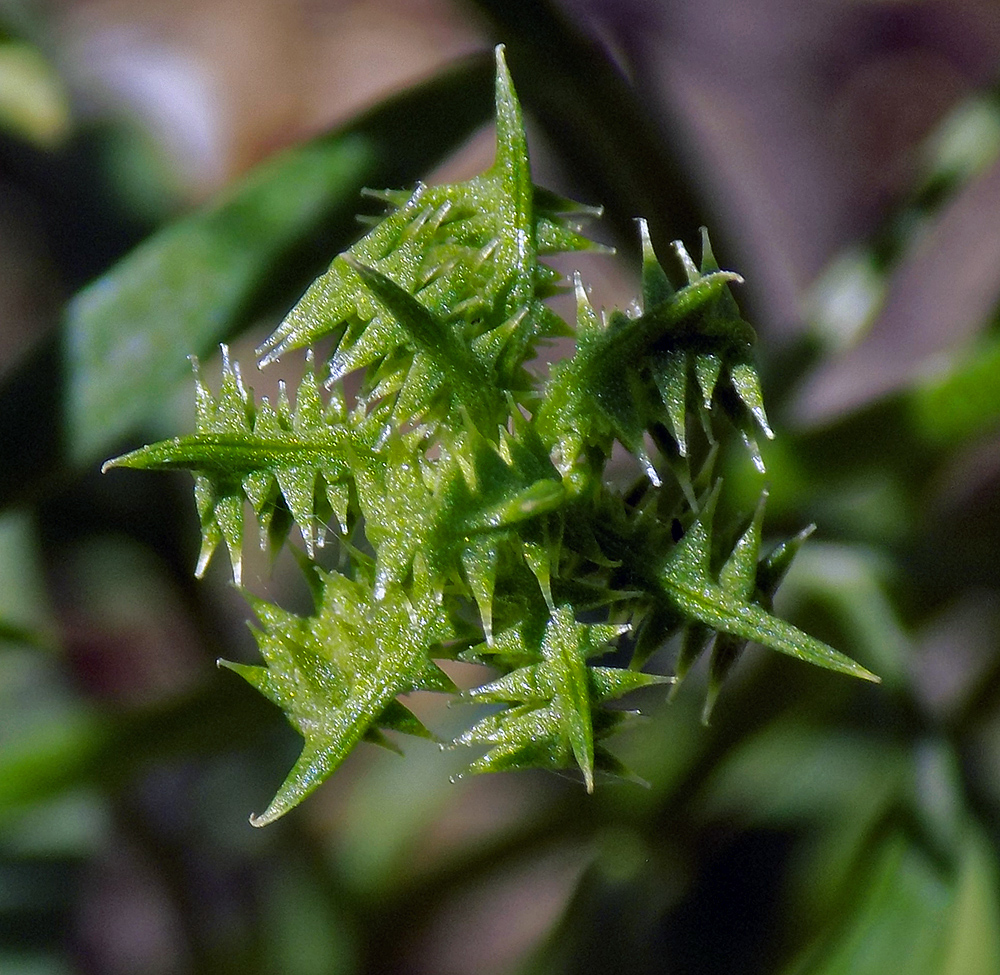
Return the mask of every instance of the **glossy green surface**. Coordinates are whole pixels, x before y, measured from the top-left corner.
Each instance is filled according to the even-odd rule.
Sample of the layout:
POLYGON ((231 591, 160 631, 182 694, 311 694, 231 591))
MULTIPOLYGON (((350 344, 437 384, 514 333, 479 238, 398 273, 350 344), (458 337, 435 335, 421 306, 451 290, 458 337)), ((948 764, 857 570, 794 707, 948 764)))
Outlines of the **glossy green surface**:
POLYGON ((543 304, 558 281, 541 256, 591 247, 576 222, 587 211, 533 187, 519 105, 499 47, 497 55, 497 155, 492 169, 469 182, 384 194, 389 214, 329 267, 258 351, 265 364, 332 336, 336 342, 324 378, 334 393, 323 403, 312 358, 294 401, 256 402, 227 355, 217 397, 198 380, 196 434, 147 447, 110 462, 110 466, 192 469, 203 534, 199 573, 222 541, 240 583, 244 503, 250 501, 263 539, 284 545, 290 525, 298 526, 311 560, 331 525, 341 550, 335 571, 312 569, 316 614, 303 618, 255 598, 264 667, 228 664, 281 708, 306 741, 300 758, 257 826, 275 820, 328 777, 361 739, 385 742, 380 729, 425 733, 396 697, 417 690, 453 690, 434 662, 446 658, 485 663, 499 675, 466 695, 470 702, 501 706, 456 737, 453 743, 487 750, 468 767, 471 773, 525 768, 578 769, 591 792, 597 772, 631 774, 602 744, 629 716, 605 703, 667 679, 639 672, 651 653, 674 634, 682 635, 681 676, 715 633, 706 713, 747 640, 841 673, 875 680, 866 669, 771 613, 771 596, 802 539, 761 555, 763 505, 735 537, 713 524, 722 481, 713 472, 719 441, 741 437, 759 468, 756 430, 771 437, 751 356, 754 337, 728 288, 740 275, 719 270, 705 234, 700 267, 676 244, 686 281, 675 290, 643 226, 642 310, 597 315, 578 276, 575 330, 543 304), (540 340, 573 333, 576 350, 541 382, 526 368, 540 340), (638 459, 645 476, 625 493, 605 472, 616 440, 638 459), (363 369, 361 394, 348 404, 340 380, 363 369), (619 650, 619 666, 594 666, 611 649, 619 650))

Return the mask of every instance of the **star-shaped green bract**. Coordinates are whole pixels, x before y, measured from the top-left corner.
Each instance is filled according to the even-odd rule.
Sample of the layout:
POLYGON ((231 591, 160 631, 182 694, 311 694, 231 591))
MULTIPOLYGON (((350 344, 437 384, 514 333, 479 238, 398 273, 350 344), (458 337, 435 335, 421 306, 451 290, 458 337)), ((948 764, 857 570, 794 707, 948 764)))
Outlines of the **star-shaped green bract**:
POLYGON ((523 395, 531 391, 531 381, 523 366, 538 340, 567 332, 564 323, 541 302, 553 292, 559 275, 538 262, 541 255, 592 249, 595 245, 580 233, 577 218, 598 212, 533 187, 520 105, 499 47, 496 87, 496 159, 490 170, 466 182, 418 187, 412 194, 387 192, 381 196, 394 209, 317 279, 275 332, 258 350, 265 365, 294 348, 312 345, 330 333, 340 337, 330 364, 331 382, 364 367, 369 396, 396 398, 395 420, 400 424, 433 412, 435 406, 467 393, 473 384, 523 395), (426 311, 413 315, 413 305, 426 311))
POLYGON ((728 284, 743 281, 738 274, 719 270, 705 233, 701 269, 697 268, 680 241, 674 245, 689 282, 676 291, 654 255, 644 220, 639 222, 643 240, 643 311, 627 314, 616 311, 607 316, 596 315, 581 279, 576 275, 577 321, 575 355, 554 367, 539 414, 539 432, 552 446, 560 470, 572 484, 581 485, 591 477, 585 458, 591 455, 606 457, 615 438, 638 458, 653 483, 659 485, 661 477, 646 448, 645 436, 660 425, 670 432, 680 457, 688 456, 688 427, 693 408, 707 428, 709 412, 717 401, 739 429, 757 465, 763 469, 753 430, 755 424, 771 438, 756 372, 749 360, 755 333, 740 316, 728 284))
POLYGON ((311 354, 292 408, 282 383, 276 404, 264 399, 257 403, 243 382, 238 364, 231 361, 224 345, 221 390, 215 397, 201 380, 196 360, 196 433, 144 447, 107 463, 104 467, 125 466, 140 469, 187 468, 195 473, 195 493, 203 537, 196 575, 203 575, 219 542, 225 540, 237 585, 241 581, 244 505, 249 500, 257 519, 262 544, 269 541, 274 548, 283 543, 292 524, 298 527, 309 554, 324 541, 330 518, 345 533, 351 514, 349 485, 354 476, 348 457, 363 443, 374 438, 373 424, 362 417, 349 418, 340 399, 334 397, 324 404, 313 372, 311 354))
MULTIPOLYGON (((626 626, 580 623, 574 617, 572 606, 558 606, 549 619, 537 648, 525 643, 527 627, 505 633, 494 652, 538 658, 538 662, 523 666, 469 693, 469 699, 478 703, 503 703, 511 706, 498 713, 485 718, 456 740, 463 745, 490 744, 490 751, 470 766, 471 771, 480 772, 532 767, 566 768, 575 763, 581 770, 589 792, 594 790, 595 740, 610 734, 626 716, 626 712, 608 712, 599 705, 637 689, 670 679, 618 668, 594 667, 586 661, 607 651, 608 644, 627 630, 626 626)), ((617 773, 621 769, 600 749, 600 766, 611 766, 617 773)))
POLYGON ((464 697, 492 709, 454 742, 487 749, 470 767, 472 773, 529 768, 579 769, 589 791, 598 772, 631 775, 602 744, 632 713, 608 705, 633 691, 672 680, 640 670, 663 643, 679 633, 678 678, 711 643, 706 718, 722 683, 749 640, 843 674, 874 679, 863 667, 773 615, 772 596, 805 534, 761 556, 764 501, 734 539, 714 526, 720 485, 713 468, 720 441, 736 432, 762 469, 755 431, 771 436, 752 359, 754 336, 729 290, 740 275, 719 269, 705 233, 698 266, 679 242, 673 246, 685 281, 676 288, 655 254, 642 221, 642 306, 606 314, 595 310, 577 274, 575 332, 542 302, 558 290, 559 276, 540 261, 547 254, 588 249, 576 219, 595 213, 532 185, 520 106, 498 47, 496 159, 490 170, 466 182, 379 193, 390 211, 321 275, 259 351, 264 365, 301 346, 310 350, 293 406, 282 385, 275 402, 256 401, 224 349, 220 392, 213 396, 196 373, 195 434, 136 450, 105 466, 191 469, 203 538, 198 574, 222 541, 240 583, 244 509, 250 505, 263 543, 287 544, 294 525, 305 544, 301 558, 317 607, 302 617, 250 595, 264 667, 225 663, 280 707, 305 741, 301 755, 257 825, 276 820, 328 777, 360 740, 392 745, 384 731, 429 734, 397 698, 416 690, 455 691, 434 660, 451 657, 488 664, 498 676, 464 697), (543 380, 532 375, 529 362, 541 340, 575 334, 576 349, 543 380), (615 440, 638 459, 644 474, 626 489, 604 477, 615 440), (336 572, 320 569, 318 550, 329 527, 337 535, 336 572), (323 338, 333 343, 322 392, 312 355, 323 338), (614 646, 626 665, 604 667, 594 661, 614 646), (360 394, 347 398, 341 380, 361 371, 360 394))
POLYGON ((425 582, 409 595, 396 585, 388 586, 381 599, 373 599, 371 587, 336 573, 322 574, 322 601, 315 616, 299 617, 262 600, 251 600, 261 625, 254 632, 266 667, 220 661, 222 665, 237 672, 283 710, 305 741, 300 757, 266 811, 251 822, 262 826, 282 815, 325 780, 362 738, 382 742, 380 728, 430 736, 418 720, 396 700, 396 696, 418 690, 454 691, 453 683, 431 660, 430 653, 452 634, 438 601, 425 582))

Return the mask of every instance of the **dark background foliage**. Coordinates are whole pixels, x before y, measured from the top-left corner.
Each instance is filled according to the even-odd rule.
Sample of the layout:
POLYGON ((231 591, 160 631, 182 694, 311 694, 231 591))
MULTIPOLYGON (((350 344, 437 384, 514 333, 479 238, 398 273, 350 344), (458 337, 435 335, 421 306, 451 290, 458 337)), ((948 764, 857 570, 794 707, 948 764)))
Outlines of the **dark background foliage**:
MULTIPOLYGON (((1000 457, 1000 18, 994 0, 634 0, 349 2, 56 0, 0 4, 0 842, 0 972, 21 973, 627 972, 990 975, 1000 969, 1000 675, 998 550, 1000 457), (406 758, 363 748, 303 807, 262 832, 245 822, 271 795, 299 745, 277 712, 213 662, 252 656, 242 603, 218 567, 202 585, 190 579, 199 536, 187 479, 96 470, 113 453, 191 427, 189 354, 232 341, 241 360, 355 232, 360 188, 471 175, 489 160, 490 46, 501 39, 527 113, 537 181, 607 208, 602 230, 622 259, 587 258, 596 303, 623 304, 636 292, 634 216, 646 215, 659 250, 709 224, 720 262, 748 278, 740 297, 760 336, 759 361, 777 441, 765 446, 771 497, 766 529, 776 537, 819 523, 780 595, 783 614, 884 676, 876 688, 751 650, 704 728, 697 673, 669 706, 656 694, 642 700, 651 720, 617 748, 651 788, 601 783, 591 798, 576 783, 532 773, 449 782, 458 760, 420 741, 405 742, 406 758)), ((251 587, 294 590, 294 572, 261 559, 246 568, 251 587)), ((752 507, 760 480, 735 466, 726 493, 752 507)), ((456 716, 428 699, 425 720, 443 731, 456 716)), ((259 392, 273 387, 275 367, 252 379, 259 392)))

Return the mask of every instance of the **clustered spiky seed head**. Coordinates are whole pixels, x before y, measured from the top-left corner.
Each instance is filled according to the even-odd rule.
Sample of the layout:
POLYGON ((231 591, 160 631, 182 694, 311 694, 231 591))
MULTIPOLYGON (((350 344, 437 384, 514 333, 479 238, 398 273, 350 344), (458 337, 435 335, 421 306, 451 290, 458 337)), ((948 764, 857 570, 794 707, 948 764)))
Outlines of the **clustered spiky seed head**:
POLYGON ((831 669, 872 679, 859 665, 773 615, 770 598, 805 535, 761 556, 763 502, 736 540, 721 539, 713 524, 720 484, 713 471, 718 437, 738 433, 761 468, 756 431, 772 437, 751 357, 754 337, 728 288, 740 275, 720 270, 704 234, 700 267, 675 244, 685 283, 676 289, 655 255, 642 220, 642 301, 631 311, 597 315, 577 274, 575 330, 544 305, 559 277, 541 262, 546 254, 591 248, 578 223, 589 210, 532 186, 520 106, 497 48, 497 158, 489 171, 467 182, 380 194, 390 211, 318 279, 258 352, 264 365, 333 336, 330 362, 318 368, 310 352, 293 408, 283 387, 276 403, 256 402, 224 348, 220 392, 214 397, 196 374, 197 428, 193 435, 145 447, 105 466, 192 469, 203 538, 198 574, 224 540, 239 585, 245 503, 250 502, 264 544, 285 545, 292 525, 302 536, 316 613, 304 618, 250 596, 264 666, 228 664, 281 708, 305 740, 301 756, 256 826, 275 820, 320 784, 360 740, 391 746, 384 731, 430 734, 397 698, 414 690, 456 691, 436 661, 456 658, 486 664, 498 674, 463 699, 496 707, 452 742, 487 749, 468 769, 479 772, 537 767, 578 769, 590 791, 597 772, 631 776, 602 743, 631 717, 605 705, 636 689, 674 680, 640 672, 655 647, 681 633, 678 678, 713 639, 706 713, 747 640, 831 669), (566 333, 576 336, 576 350, 541 382, 528 366, 540 342, 566 333), (645 478, 626 494, 606 480, 605 469, 616 440, 639 460, 645 478), (330 531, 337 540, 336 567, 319 568, 319 548, 330 531), (614 644, 632 654, 628 666, 601 666, 598 659, 614 644), (349 405, 340 385, 344 375, 361 370, 361 394, 349 405), (324 374, 328 400, 322 397, 316 368, 324 374))

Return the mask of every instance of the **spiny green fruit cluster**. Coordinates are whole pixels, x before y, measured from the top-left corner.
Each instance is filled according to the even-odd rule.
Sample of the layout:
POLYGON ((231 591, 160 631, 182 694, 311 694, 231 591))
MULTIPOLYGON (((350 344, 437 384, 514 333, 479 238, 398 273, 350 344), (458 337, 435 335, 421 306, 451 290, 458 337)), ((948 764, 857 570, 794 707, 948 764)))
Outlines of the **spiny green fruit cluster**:
POLYGON ((258 353, 265 364, 333 337, 334 349, 321 385, 312 353, 293 406, 283 387, 275 403, 256 401, 225 352, 221 390, 214 397, 197 377, 197 429, 193 435, 146 447, 110 462, 108 466, 191 469, 203 536, 198 575, 224 541, 239 585, 245 501, 251 503, 264 545, 283 546, 293 525, 305 542, 301 559, 315 599, 315 614, 304 618, 250 595, 264 667, 226 663, 282 708, 305 740, 301 756, 256 826, 275 820, 326 779, 360 740, 389 744, 384 731, 430 734, 397 698, 414 690, 457 692, 437 661, 459 659, 487 664, 498 676, 464 696, 494 707, 453 743, 481 749, 470 771, 577 767, 590 791, 597 771, 629 775, 603 744, 632 714, 605 705, 640 687, 675 680, 641 672, 651 653, 680 633, 679 678, 711 643, 709 703, 747 640, 834 670, 872 679, 864 668, 771 614, 771 597, 806 533, 761 556, 763 501, 736 541, 719 537, 712 523, 720 486, 713 473, 717 437, 738 431, 759 465, 755 430, 770 436, 750 352, 754 339, 728 288, 739 276, 719 270, 705 236, 700 267, 676 244, 686 282, 676 290, 655 256, 643 223, 642 309, 597 315, 577 275, 575 330, 543 303, 559 289, 559 275, 540 261, 547 255, 593 248, 577 222, 592 212, 532 185, 520 106, 497 48, 497 156, 491 170, 467 182, 380 194, 390 211, 316 281, 258 353), (616 439, 639 460, 645 476, 625 494, 607 481, 605 469, 616 439), (541 342, 573 334, 577 349, 541 382, 527 367, 541 342), (329 531, 337 538, 339 564, 321 569, 317 550, 329 531), (631 656, 628 666, 601 666, 597 661, 613 647, 631 656), (341 380, 363 370, 361 392, 348 399, 341 380))

